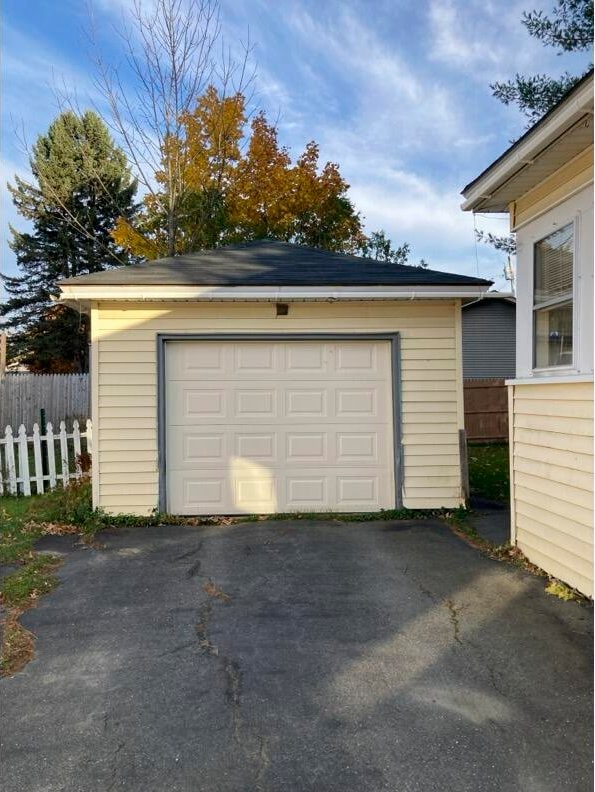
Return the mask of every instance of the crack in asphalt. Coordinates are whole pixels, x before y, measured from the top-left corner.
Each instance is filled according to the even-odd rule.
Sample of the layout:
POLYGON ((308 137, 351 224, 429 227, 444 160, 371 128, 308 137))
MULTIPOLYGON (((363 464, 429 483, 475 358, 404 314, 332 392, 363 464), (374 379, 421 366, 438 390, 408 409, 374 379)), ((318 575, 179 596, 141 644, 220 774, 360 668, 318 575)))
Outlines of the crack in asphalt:
POLYGON ((434 603, 438 602, 439 598, 430 590, 425 587, 420 583, 418 583, 418 587, 423 594, 427 597, 434 603))
POLYGON ((256 790, 262 790, 262 783, 267 770, 271 767, 271 760, 268 748, 268 743, 265 737, 261 735, 259 738, 258 765, 255 777, 256 790))
MULTIPOLYGON (((424 586, 419 580, 414 579, 414 581, 420 591, 434 603, 438 603, 442 602, 448 610, 453 630, 454 639, 458 644, 462 645, 463 643, 460 636, 460 625, 459 616, 464 607, 457 608, 453 600, 449 599, 442 600, 429 589, 424 586)), ((407 574, 407 567, 404 568, 403 573, 407 574)))
POLYGON ((199 608, 199 620, 196 626, 196 632, 199 642, 199 646, 203 654, 210 654, 218 656, 219 652, 217 647, 211 641, 209 633, 210 622, 212 615, 212 607, 211 603, 207 601, 199 608))
POLYGON ((195 628, 201 653, 215 658, 219 669, 225 680, 225 702, 231 711, 233 739, 244 753, 248 760, 255 763, 254 778, 254 790, 263 790, 264 777, 271 764, 267 739, 261 735, 251 735, 247 733, 244 724, 242 709, 243 679, 243 672, 239 661, 220 652, 219 647, 212 642, 210 631, 215 607, 229 606, 232 598, 209 579, 210 587, 202 587, 210 598, 199 607, 199 617, 195 628))
MULTIPOLYGON (((115 785, 118 780, 117 774, 118 770, 117 766, 114 764, 111 775, 111 779, 108 786, 106 788, 106 792, 111 792, 115 785)), ((114 761, 117 756, 124 747, 127 744, 123 741, 118 744, 118 745, 114 751, 111 761, 114 761)))
POLYGON ((202 539, 195 547, 180 555, 174 558, 173 561, 176 562, 186 559, 195 555, 199 553, 203 545, 202 539))
POLYGON ((164 652, 159 655, 160 658, 174 654, 189 648, 193 647, 195 642, 194 641, 190 641, 185 643, 180 644, 164 652))
POLYGON ((460 630, 459 617, 460 609, 457 609, 453 601, 449 599, 445 600, 445 604, 449 611, 451 622, 453 627, 454 639, 457 643, 462 644, 460 637, 460 630))
POLYGON ((200 571, 202 562, 198 560, 187 569, 186 573, 186 577, 189 578, 196 577, 200 571))
POLYGON ((242 714, 241 710, 243 674, 239 662, 226 657, 222 657, 224 671, 227 679, 226 695, 226 699, 231 708, 234 731, 234 737, 237 742, 241 743, 242 714))

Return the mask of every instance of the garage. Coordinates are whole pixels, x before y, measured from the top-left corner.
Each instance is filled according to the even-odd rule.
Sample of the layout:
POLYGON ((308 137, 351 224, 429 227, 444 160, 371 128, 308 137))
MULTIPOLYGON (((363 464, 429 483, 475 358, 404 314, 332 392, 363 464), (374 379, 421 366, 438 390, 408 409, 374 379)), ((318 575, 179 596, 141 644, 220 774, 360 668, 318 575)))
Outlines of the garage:
POLYGON ((113 514, 233 515, 290 512, 368 512, 405 507, 414 510, 458 507, 466 500, 461 452, 464 447, 461 305, 479 299, 491 284, 481 279, 419 267, 394 264, 277 241, 262 240, 130 265, 61 281, 61 301, 91 316, 91 380, 93 435, 93 505, 113 514))
POLYGON ((165 347, 165 456, 167 512, 178 514, 230 514, 305 511, 374 511, 395 506, 394 418, 392 348, 397 340, 359 339, 250 340, 248 336, 234 341, 170 340, 165 347))

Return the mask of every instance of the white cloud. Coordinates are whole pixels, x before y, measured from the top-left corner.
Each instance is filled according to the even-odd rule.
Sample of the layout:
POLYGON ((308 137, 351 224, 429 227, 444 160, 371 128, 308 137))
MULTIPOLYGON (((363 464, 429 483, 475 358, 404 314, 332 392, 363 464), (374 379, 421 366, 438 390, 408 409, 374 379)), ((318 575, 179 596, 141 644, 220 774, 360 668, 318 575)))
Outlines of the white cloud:
MULTIPOLYGON (((370 25, 347 6, 333 18, 332 25, 326 24, 300 6, 293 6, 287 22, 301 39, 301 46, 314 50, 323 61, 330 79, 349 81, 350 94, 354 101, 351 113, 351 121, 359 134, 363 134, 372 146, 381 141, 390 142, 393 150, 419 148, 431 140, 434 145, 447 146, 461 134, 465 126, 463 117, 449 89, 432 74, 424 72, 423 63, 409 63, 396 48, 390 47, 370 25)), ((343 89, 339 81, 336 90, 343 89)))
POLYGON ((432 44, 430 51, 432 59, 471 70, 479 65, 483 67, 487 64, 492 66, 499 61, 499 51, 494 46, 486 46, 484 38, 473 35, 466 24, 470 10, 469 6, 457 6, 453 0, 432 0, 429 9, 429 21, 432 34, 432 44))
POLYGON ((523 13, 531 7, 523 0, 511 0, 505 3, 491 0, 431 0, 428 6, 427 16, 430 39, 429 53, 432 60, 464 73, 465 77, 485 85, 511 77, 517 72, 551 71, 553 61, 558 60, 553 70, 562 72, 577 57, 572 55, 557 55, 553 49, 545 46, 537 39, 531 37, 521 21, 523 13))

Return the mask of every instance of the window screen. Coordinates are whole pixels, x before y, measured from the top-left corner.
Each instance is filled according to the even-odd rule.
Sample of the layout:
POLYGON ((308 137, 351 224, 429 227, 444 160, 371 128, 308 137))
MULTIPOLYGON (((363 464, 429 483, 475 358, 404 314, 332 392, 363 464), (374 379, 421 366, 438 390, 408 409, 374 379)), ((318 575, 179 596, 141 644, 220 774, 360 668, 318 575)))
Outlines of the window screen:
POLYGON ((534 251, 534 368, 544 368, 565 365, 572 365, 573 355, 573 282, 574 228, 572 223, 558 230, 536 244, 534 251))

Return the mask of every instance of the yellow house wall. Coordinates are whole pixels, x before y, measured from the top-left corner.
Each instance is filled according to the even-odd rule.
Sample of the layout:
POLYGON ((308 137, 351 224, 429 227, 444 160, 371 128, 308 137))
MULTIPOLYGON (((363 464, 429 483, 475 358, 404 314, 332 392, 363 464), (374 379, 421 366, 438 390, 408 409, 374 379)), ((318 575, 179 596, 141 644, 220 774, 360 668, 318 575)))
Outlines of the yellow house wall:
POLYGON ((511 230, 514 230, 557 205, 571 195, 593 182, 594 173, 593 158, 593 146, 590 146, 543 181, 512 203, 509 208, 510 212, 511 230))
POLYGON ((112 513, 149 514, 158 504, 157 435, 157 384, 156 333, 229 332, 399 332, 401 336, 402 372, 402 415, 404 462, 404 506, 411 508, 455 507, 462 501, 458 431, 463 427, 460 320, 460 301, 425 301, 353 302, 300 302, 291 304, 288 317, 276 317, 273 303, 205 303, 189 302, 152 304, 100 302, 92 309, 92 350, 94 441, 94 503, 112 513))
POLYGON ((511 432, 513 441, 511 458, 513 523, 518 546, 529 559, 547 572, 589 596, 593 596, 593 384, 586 382, 561 384, 538 383, 510 385, 513 416, 511 432))

